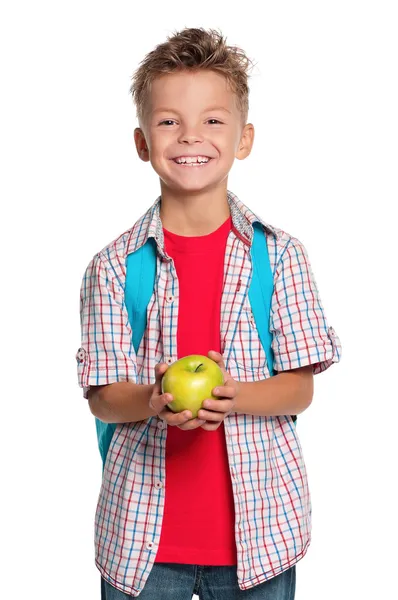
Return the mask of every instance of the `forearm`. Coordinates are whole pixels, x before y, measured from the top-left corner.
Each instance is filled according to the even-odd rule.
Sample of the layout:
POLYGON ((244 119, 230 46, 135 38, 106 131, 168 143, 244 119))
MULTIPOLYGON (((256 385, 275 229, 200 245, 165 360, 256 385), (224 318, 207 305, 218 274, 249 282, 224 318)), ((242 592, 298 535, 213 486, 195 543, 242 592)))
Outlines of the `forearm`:
POLYGON ((153 385, 143 385, 130 382, 119 382, 109 385, 91 388, 89 392, 89 403, 92 414, 100 420, 106 423, 121 423, 134 422, 146 419, 155 415, 155 411, 149 407, 149 401, 151 397, 153 389, 153 385))
POLYGON ((252 382, 239 382, 238 393, 236 397, 236 406, 235 411, 239 414, 250 414, 260 416, 271 416, 296 415, 304 411, 311 403, 313 395, 313 388, 312 369, 309 367, 305 369, 280 373, 268 379, 252 382))

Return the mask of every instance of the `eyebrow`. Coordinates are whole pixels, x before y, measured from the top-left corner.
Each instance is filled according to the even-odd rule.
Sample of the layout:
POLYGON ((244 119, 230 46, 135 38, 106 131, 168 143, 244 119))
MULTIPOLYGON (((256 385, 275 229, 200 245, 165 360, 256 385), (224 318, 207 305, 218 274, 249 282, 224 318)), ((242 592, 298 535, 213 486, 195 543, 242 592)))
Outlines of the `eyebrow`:
MULTIPOLYGON (((230 114, 233 114, 229 110, 224 107, 216 106, 205 109, 205 110, 201 112, 207 112, 219 110, 227 112, 230 114)), ((174 109, 170 108, 162 107, 153 111, 153 113, 162 112, 173 112, 178 113, 178 111, 174 109)))

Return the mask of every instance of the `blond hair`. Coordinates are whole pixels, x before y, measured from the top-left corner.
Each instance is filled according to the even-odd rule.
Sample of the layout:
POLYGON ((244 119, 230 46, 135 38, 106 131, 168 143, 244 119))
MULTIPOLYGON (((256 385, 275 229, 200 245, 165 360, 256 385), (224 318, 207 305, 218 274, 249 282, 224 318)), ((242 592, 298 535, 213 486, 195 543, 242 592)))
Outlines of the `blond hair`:
POLYGON ((179 32, 176 32, 163 43, 156 46, 154 50, 148 53, 132 77, 133 82, 130 88, 130 92, 137 109, 137 117, 140 123, 144 120, 146 104, 153 80, 159 76, 176 72, 187 71, 210 70, 223 75, 226 79, 236 96, 238 108, 242 116, 242 124, 247 123, 249 103, 248 71, 252 61, 246 56, 245 52, 236 46, 228 46, 222 34, 214 29, 206 30, 202 28, 187 28, 179 32))

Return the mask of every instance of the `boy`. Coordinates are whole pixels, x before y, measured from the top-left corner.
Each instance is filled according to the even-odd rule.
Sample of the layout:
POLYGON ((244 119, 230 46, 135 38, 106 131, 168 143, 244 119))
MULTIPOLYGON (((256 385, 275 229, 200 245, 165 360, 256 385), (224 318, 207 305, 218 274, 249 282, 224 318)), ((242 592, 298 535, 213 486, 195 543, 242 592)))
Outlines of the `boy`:
POLYGON ((228 174, 235 159, 249 156, 254 138, 254 126, 248 122, 248 60, 241 50, 229 46, 216 30, 184 29, 150 52, 135 74, 132 89, 140 127, 134 131, 138 157, 150 163, 160 178, 161 196, 135 225, 96 255, 87 267, 81 290, 82 347, 78 351, 79 383, 93 415, 103 422, 117 424, 106 458, 95 520, 96 565, 101 574, 101 599, 184 600, 197 593, 201 600, 259 599, 293 600, 295 592, 295 564, 307 553, 311 531, 311 504, 304 461, 293 418, 311 405, 314 376, 340 360, 341 345, 333 329, 328 327, 305 248, 298 239, 261 221, 227 187, 228 174), (206 354, 223 368, 225 384, 212 392, 217 396, 193 418, 190 412, 173 413, 165 406, 173 398, 161 393, 161 379, 170 364, 188 354, 206 354), (156 241, 157 261, 155 288, 147 309, 148 324, 137 353, 132 346, 132 327, 124 305, 125 263, 127 255, 141 247, 150 236, 156 241), (251 275, 250 249, 255 221, 261 223, 274 276, 270 324, 274 364, 269 365, 259 339, 247 294, 251 275))

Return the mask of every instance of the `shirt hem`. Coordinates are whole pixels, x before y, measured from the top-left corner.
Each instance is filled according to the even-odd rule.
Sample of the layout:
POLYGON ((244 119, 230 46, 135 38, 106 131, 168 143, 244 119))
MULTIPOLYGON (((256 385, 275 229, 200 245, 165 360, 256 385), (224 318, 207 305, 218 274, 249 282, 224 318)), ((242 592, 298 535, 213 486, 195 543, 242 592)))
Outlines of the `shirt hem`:
POLYGON ((95 564, 101 575, 108 583, 117 589, 117 590, 136 597, 143 590, 139 590, 133 587, 124 586, 116 582, 105 570, 100 564, 96 558, 95 560, 95 564))
POLYGON ((306 554, 310 545, 311 541, 311 536, 307 542, 304 548, 294 559, 283 565, 278 569, 274 569, 269 572, 265 572, 260 575, 253 578, 249 579, 243 581, 238 578, 238 584, 240 589, 243 590, 249 589, 267 581, 279 575, 293 566, 299 562, 306 554))
MULTIPOLYGON (((265 572, 258 576, 243 581, 238 578, 238 582, 239 588, 243 591, 270 580, 297 564, 306 554, 311 542, 311 536, 307 542, 303 550, 292 560, 284 564, 278 569, 274 569, 269 572, 265 572)), ((135 598, 142 591, 132 587, 123 586, 118 583, 106 572, 97 559, 95 559, 95 564, 101 575, 108 583, 120 591, 134 596, 135 598)), ((197 565, 202 563, 193 563, 197 565)))

